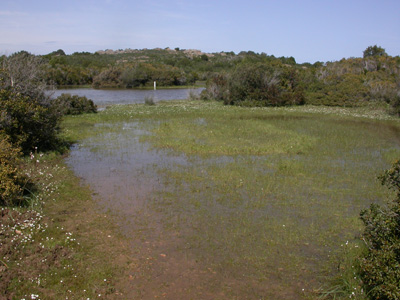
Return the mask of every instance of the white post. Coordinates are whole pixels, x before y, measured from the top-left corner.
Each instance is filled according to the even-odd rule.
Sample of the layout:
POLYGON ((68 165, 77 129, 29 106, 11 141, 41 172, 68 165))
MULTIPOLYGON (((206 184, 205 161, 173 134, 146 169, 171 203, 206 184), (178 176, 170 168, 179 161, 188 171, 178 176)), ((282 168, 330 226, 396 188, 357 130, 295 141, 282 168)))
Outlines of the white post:
POLYGON ((154 90, 156 90, 156 81, 154 81, 154 90))

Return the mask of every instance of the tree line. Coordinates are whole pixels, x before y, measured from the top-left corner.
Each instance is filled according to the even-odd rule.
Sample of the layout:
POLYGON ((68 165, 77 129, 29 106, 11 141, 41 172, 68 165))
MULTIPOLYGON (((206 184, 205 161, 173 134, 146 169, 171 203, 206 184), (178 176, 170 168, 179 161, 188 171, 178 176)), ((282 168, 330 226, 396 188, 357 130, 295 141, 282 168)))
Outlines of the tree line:
MULTIPOLYGON (((97 53, 79 52, 68 55, 61 49, 42 56, 35 56, 23 51, 12 56, 24 55, 33 59, 40 61, 41 79, 48 85, 62 86, 67 85, 90 85, 96 88, 132 88, 151 87, 156 80, 158 86, 191 86, 200 81, 207 83, 203 98, 222 100, 225 104, 262 106, 269 105, 311 104, 316 105, 359 106, 373 102, 388 103, 392 105, 394 113, 399 113, 400 69, 400 56, 392 57, 381 47, 374 45, 362 51, 363 57, 341 59, 340 61, 297 64, 293 57, 279 57, 251 51, 243 51, 237 54, 230 52, 224 52, 207 54, 202 52, 177 49, 154 49, 105 51, 97 53)), ((3 66, 11 57, 2 56, 0 61, 3 66)))
POLYGON ((322 63, 318 61, 314 64, 288 64, 279 59, 272 60, 262 59, 258 56, 242 60, 233 69, 215 74, 208 79, 207 89, 202 97, 220 100, 227 104, 259 106, 275 106, 295 104, 303 104, 337 106, 361 106, 373 103, 386 103, 391 105, 393 114, 400 114, 400 56, 394 57, 387 55, 383 48, 376 46, 370 46, 363 53, 363 57, 343 59, 339 61, 322 63))
POLYGON ((168 49, 155 49, 106 51, 93 53, 85 52, 76 52, 68 56, 61 49, 39 57, 45 62, 44 71, 45 80, 50 84, 54 84, 58 86, 71 85, 92 85, 99 88, 109 87, 120 88, 142 87, 151 86, 154 81, 158 81, 160 86, 169 86, 192 85, 197 81, 205 81, 216 73, 224 72, 234 69, 236 65, 242 61, 256 62, 278 60, 288 64, 296 64, 293 57, 283 57, 277 58, 272 55, 260 54, 250 51, 243 51, 238 54, 231 52, 205 53, 195 50, 182 50, 178 48, 174 50, 168 49))

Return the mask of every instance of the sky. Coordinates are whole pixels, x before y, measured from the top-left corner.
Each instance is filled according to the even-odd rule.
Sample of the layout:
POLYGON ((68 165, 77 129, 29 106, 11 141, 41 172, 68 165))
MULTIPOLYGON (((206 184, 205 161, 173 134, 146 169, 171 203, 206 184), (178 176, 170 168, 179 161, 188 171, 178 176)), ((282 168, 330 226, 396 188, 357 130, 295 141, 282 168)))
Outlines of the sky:
POLYGON ((194 1, 174 0, 67 0, 1 0, 0 11, 0 55, 8 55, 23 50, 36 54, 47 54, 62 48, 67 54, 85 51, 92 52, 108 49, 140 49, 165 48, 196 49, 206 52, 230 52, 251 51, 277 56, 294 57, 298 63, 322 61, 327 62, 352 57, 362 57, 362 52, 369 46, 378 45, 385 49, 388 54, 394 56, 400 55, 400 0, 259 0, 198 0, 194 1))

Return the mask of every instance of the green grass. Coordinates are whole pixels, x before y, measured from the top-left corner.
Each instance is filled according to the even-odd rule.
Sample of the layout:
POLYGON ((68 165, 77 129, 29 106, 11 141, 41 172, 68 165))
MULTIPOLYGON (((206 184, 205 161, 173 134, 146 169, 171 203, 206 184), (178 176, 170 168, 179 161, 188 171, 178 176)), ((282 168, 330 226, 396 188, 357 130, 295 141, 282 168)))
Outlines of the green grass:
MULTIPOLYGON (((400 124, 398 120, 387 115, 385 111, 362 108, 349 109, 305 106, 289 108, 243 108, 223 106, 216 102, 176 101, 150 106, 138 105, 114 106, 96 115, 69 117, 64 122, 64 131, 70 140, 80 140, 83 145, 105 157, 124 149, 129 152, 126 140, 138 138, 153 148, 163 150, 160 155, 186 157, 186 163, 165 167, 155 166, 164 186, 159 192, 153 194, 147 214, 158 216, 165 232, 176 232, 184 241, 177 245, 181 253, 194 258, 217 272, 220 282, 211 288, 221 291, 230 299, 275 297, 300 298, 315 298, 317 293, 334 294, 335 287, 320 288, 341 274, 336 270, 352 264, 351 254, 360 250, 357 238, 362 229, 358 214, 372 202, 383 203, 390 193, 377 182, 376 177, 400 156, 400 124), (133 134, 129 129, 130 124, 137 129, 133 134)), ((351 272, 341 282, 337 291, 347 285, 347 292, 339 291, 347 298, 356 287, 360 292, 359 281, 351 272)), ((139 211, 136 220, 141 225, 141 216, 139 211)), ((149 226, 147 218, 142 226, 149 226)))
POLYGON ((115 247, 115 238, 107 238, 111 233, 114 237, 113 226, 94 206, 91 197, 91 191, 86 187, 81 186, 79 181, 65 165, 63 158, 58 155, 51 154, 36 154, 35 163, 26 161, 25 170, 26 174, 36 183, 37 191, 32 195, 28 207, 12 208, 3 208, 0 212, 2 224, 0 231, 0 241, 3 248, 1 260, 4 267, 0 272, 2 283, 0 287, 1 294, 8 299, 92 299, 102 297, 110 298, 116 294, 114 277, 117 272, 121 272, 114 263, 108 260, 110 254, 117 258, 124 253, 123 247, 115 247))

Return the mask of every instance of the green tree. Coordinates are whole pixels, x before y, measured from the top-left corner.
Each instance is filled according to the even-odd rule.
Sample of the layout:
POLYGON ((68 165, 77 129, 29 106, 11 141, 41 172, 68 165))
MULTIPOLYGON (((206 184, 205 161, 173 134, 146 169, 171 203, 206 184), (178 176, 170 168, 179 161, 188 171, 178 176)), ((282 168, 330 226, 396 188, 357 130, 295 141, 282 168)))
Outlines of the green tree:
POLYGON ((147 64, 136 64, 136 65, 130 68, 126 68, 122 73, 120 77, 121 80, 126 88, 132 88, 136 87, 145 86, 147 82, 151 81, 152 77, 152 73, 154 72, 153 67, 147 64))
POLYGON ((210 60, 209 59, 207 55, 205 54, 203 54, 200 56, 201 60, 206 61, 210 60))
POLYGON ((363 51, 363 58, 370 57, 387 56, 386 50, 381 47, 376 45, 373 46, 370 46, 363 51))
POLYGON ((51 53, 47 55, 54 56, 52 55, 57 56, 64 56, 66 55, 64 51, 61 49, 56 50, 58 51, 54 51, 51 53))

